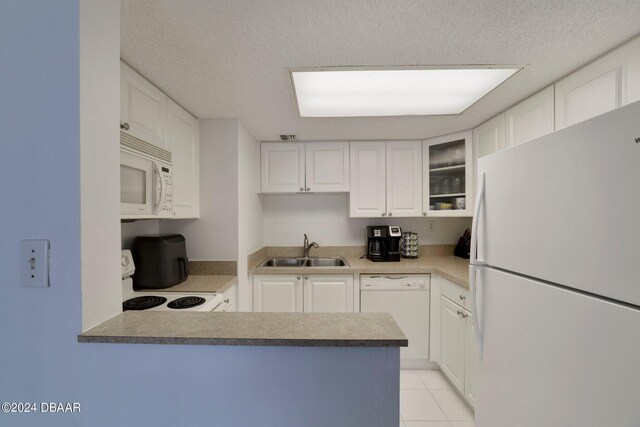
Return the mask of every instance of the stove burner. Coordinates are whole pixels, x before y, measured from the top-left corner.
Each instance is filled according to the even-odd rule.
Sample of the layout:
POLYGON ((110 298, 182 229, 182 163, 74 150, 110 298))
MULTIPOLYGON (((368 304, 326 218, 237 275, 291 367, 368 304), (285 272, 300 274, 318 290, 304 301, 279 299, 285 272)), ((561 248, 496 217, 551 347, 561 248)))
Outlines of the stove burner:
POLYGON ((132 310, 144 310, 152 308, 164 304, 167 300, 167 298, 156 296, 142 296, 133 298, 127 300, 122 303, 123 307, 123 311, 132 310))
POLYGON ((194 296, 188 296, 186 297, 178 298, 168 303, 167 307, 174 309, 182 309, 191 308, 203 304, 206 300, 205 298, 194 296))

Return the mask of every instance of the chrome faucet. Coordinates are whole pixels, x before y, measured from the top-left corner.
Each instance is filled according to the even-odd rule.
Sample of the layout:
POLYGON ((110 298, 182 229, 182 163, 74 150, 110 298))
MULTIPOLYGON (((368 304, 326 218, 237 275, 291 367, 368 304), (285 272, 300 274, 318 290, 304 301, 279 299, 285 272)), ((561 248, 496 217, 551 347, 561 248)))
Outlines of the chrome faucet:
POLYGON ((303 250, 304 258, 309 258, 309 255, 311 248, 319 248, 319 245, 315 242, 310 243, 306 234, 304 234, 303 250))

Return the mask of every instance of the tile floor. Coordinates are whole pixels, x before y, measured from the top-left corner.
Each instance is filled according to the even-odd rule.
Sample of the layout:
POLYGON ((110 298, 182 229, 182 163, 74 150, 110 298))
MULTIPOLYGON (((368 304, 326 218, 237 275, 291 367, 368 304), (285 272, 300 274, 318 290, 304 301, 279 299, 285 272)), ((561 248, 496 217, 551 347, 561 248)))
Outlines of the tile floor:
POLYGON ((440 371, 432 370, 402 370, 400 377, 400 427, 474 427, 474 415, 472 411, 444 377, 440 371))

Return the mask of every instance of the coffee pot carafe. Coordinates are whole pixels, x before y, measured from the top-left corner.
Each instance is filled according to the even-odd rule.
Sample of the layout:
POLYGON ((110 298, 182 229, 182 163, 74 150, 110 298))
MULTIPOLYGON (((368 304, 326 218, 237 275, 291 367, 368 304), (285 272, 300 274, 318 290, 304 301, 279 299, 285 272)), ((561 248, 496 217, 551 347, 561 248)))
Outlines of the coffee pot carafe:
POLYGON ((400 226, 367 226, 367 258, 372 261, 381 262, 400 261, 400 249, 399 245, 402 232, 400 226))

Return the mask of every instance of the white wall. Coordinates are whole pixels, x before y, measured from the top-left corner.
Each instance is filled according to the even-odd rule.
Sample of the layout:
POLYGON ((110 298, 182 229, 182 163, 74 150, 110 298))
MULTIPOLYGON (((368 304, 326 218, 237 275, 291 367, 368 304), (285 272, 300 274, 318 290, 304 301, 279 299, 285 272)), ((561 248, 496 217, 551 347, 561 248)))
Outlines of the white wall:
POLYGON ((260 145, 240 121, 238 127, 238 244, 239 310, 244 311, 252 311, 253 304, 252 289, 247 272, 247 256, 263 246, 263 210, 260 196, 258 194, 260 190, 260 145))
POLYGON ((348 218, 348 195, 326 195, 303 194, 299 195, 263 195, 264 217, 264 245, 269 246, 302 246, 304 233, 308 234, 310 240, 315 241, 322 246, 352 246, 365 244, 365 226, 370 225, 398 225, 405 231, 418 232, 420 244, 456 244, 465 229, 471 227, 471 218, 348 218), (435 228, 434 232, 427 232, 427 221, 434 221, 435 228))
MULTIPOLYGON (((119 64, 114 63, 113 58, 117 58, 120 52, 119 37, 120 5, 94 1, 87 7, 80 7, 80 83, 81 227, 83 328, 87 329, 121 312, 122 293, 119 285, 121 278, 118 251, 121 243, 118 237, 120 192, 117 178, 119 174, 119 128, 115 125, 119 120, 120 98, 119 94, 120 82, 119 64)), ((61 157, 56 155, 54 165, 61 157)))
POLYGON ((200 122, 200 219, 193 220, 160 221, 160 232, 165 233, 179 233, 185 236, 187 247, 187 254, 190 260, 198 260, 237 261, 238 255, 238 119, 207 119, 200 122))
POLYGON ((136 236, 155 234, 160 234, 160 220, 139 220, 134 222, 126 223, 121 223, 121 249, 131 249, 133 241, 136 236))

